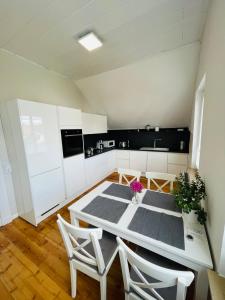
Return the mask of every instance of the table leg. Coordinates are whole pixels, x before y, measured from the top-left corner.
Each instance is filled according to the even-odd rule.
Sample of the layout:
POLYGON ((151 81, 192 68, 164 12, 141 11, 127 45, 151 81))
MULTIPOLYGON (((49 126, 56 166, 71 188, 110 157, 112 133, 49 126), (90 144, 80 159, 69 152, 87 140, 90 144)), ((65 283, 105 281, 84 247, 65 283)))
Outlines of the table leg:
POLYGON ((73 213, 73 212, 70 211, 70 214, 71 224, 76 226, 79 227, 79 221, 75 216, 73 213))
POLYGON ((195 290, 195 300, 207 300, 208 294, 208 279, 207 272, 206 268, 203 268, 196 272, 195 290))

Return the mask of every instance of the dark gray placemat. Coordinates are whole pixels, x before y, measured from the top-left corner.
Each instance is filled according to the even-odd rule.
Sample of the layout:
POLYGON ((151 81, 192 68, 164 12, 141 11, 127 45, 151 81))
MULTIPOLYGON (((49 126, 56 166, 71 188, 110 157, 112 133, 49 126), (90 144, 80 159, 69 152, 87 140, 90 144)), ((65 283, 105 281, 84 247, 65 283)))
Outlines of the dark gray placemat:
POLYGON ((175 198, 173 195, 169 194, 168 194, 157 192, 147 190, 143 198, 142 203, 160 208, 169 210, 182 213, 181 212, 181 209, 177 207, 175 202, 175 198))
POLYGON ((128 205, 129 204, 125 203, 108 198, 100 196, 98 196, 92 200, 82 211, 84 212, 95 216, 106 220, 115 223, 117 223, 125 211, 128 205))
POLYGON ((102 192, 105 194, 121 198, 128 200, 132 200, 133 194, 129 186, 122 185, 113 183, 104 191, 102 192))
POLYGON ((160 241, 166 243, 170 245, 185 250, 184 239, 184 234, 183 219, 180 217, 173 216, 153 211, 146 209, 142 207, 139 207, 136 212, 128 227, 131 230, 160 241))

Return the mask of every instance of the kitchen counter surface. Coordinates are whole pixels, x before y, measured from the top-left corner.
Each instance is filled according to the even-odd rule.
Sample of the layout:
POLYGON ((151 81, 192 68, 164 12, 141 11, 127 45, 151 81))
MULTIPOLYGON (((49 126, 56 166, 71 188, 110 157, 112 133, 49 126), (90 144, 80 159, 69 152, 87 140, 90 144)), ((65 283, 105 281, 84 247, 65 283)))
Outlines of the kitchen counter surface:
POLYGON ((87 155, 86 150, 85 151, 85 159, 87 159, 95 156, 101 154, 114 150, 116 149, 114 148, 105 148, 101 150, 95 149, 94 150, 94 151, 92 155, 87 155))
POLYGON ((105 148, 101 150, 95 149, 94 148, 94 153, 91 155, 87 155, 85 150, 85 159, 87 159, 95 156, 101 154, 114 150, 118 150, 137 151, 157 152, 164 153, 175 153, 188 154, 187 152, 181 151, 175 151, 171 150, 167 151, 163 151, 147 150, 140 150, 140 148, 128 147, 130 148, 125 147, 127 148, 111 147, 113 148, 105 148))

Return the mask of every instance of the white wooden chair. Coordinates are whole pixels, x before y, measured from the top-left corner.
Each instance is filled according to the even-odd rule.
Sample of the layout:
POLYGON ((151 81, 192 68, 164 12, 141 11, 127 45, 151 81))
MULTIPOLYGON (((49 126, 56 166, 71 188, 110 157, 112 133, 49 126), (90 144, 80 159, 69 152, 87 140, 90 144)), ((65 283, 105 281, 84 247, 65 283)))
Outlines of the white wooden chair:
POLYGON ((107 293, 107 274, 118 251, 118 248, 115 236, 111 234, 105 232, 100 228, 82 228, 72 225, 67 222, 58 214, 58 218, 57 222, 60 232, 62 236, 69 260, 71 280, 71 294, 74 299, 76 297, 77 279, 77 270, 78 270, 95 279, 100 282, 100 286, 101 300, 105 300, 107 293))
POLYGON ((145 172, 147 180, 148 178, 147 187, 149 189, 151 189, 151 182, 156 186, 157 190, 157 191, 161 192, 164 190, 162 190, 166 185, 170 184, 170 193, 173 189, 173 185, 176 178, 176 175, 172 174, 163 173, 153 172, 145 172), (158 184, 159 183, 154 180, 158 180, 156 179, 160 180, 164 180, 163 184, 162 185, 158 184))
MULTIPOLYGON (((190 285, 194 278, 194 274, 189 271, 184 271, 176 270, 172 268, 168 268, 173 262, 167 259, 142 248, 139 249, 144 250, 144 255, 140 252, 135 253, 128 247, 125 244, 121 239, 117 237, 117 241, 119 246, 119 252, 123 277, 125 292, 125 300, 134 300, 144 299, 148 300, 152 299, 165 300, 185 300, 186 296, 186 288, 190 285), (157 264, 153 263, 155 255, 157 264), (149 256, 145 254, 149 252, 149 256), (131 266, 129 271, 129 265, 131 266), (163 265, 167 266, 163 267, 163 265)), ((176 269, 177 265, 181 268, 182 266, 174 263, 176 269)))
POLYGON ((121 185, 124 178, 125 180, 127 185, 129 185, 135 180, 139 181, 140 180, 141 172, 141 171, 134 170, 132 169, 128 169, 118 168, 119 178, 119 182, 121 185), (127 180, 129 179, 125 176, 132 176, 132 179, 131 180, 127 180))

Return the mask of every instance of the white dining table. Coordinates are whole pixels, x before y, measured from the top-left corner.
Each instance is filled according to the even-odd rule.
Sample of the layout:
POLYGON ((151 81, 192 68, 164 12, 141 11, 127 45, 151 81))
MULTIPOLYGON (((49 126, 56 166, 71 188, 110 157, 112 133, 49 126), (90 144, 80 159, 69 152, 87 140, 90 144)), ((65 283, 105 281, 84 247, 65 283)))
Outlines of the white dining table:
MULTIPOLYGON (((195 300, 207 300, 208 286, 207 269, 212 269, 213 266, 208 241, 204 226, 195 223, 189 223, 187 219, 179 212, 153 206, 142 203, 142 200, 147 190, 143 189, 139 196, 139 200, 138 204, 134 203, 130 200, 110 195, 103 193, 113 182, 105 181, 69 207, 70 215, 72 224, 79 225, 79 219, 100 228, 133 243, 183 265, 191 269, 195 272, 195 300), (139 233, 128 228, 138 208, 144 208, 148 210, 183 218, 184 238, 184 249, 181 249, 150 237, 139 233), (122 215, 117 223, 115 223, 97 216, 84 212, 83 209, 93 201, 98 196, 103 196, 106 202, 108 198, 127 204, 126 208, 122 215), (186 235, 191 235, 194 239, 188 239, 186 235)), ((150 222, 150 220, 146 220, 146 222, 150 222)))

